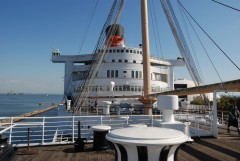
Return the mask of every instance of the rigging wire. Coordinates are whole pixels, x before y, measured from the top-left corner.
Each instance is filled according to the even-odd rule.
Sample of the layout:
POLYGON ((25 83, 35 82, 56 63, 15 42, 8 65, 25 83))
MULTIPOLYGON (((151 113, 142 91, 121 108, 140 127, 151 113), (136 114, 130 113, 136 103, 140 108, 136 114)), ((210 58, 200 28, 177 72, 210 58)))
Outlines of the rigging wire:
POLYGON ((94 14, 95 16, 96 9, 98 5, 99 0, 97 0, 95 4, 94 9, 91 15, 90 16, 90 21, 89 19, 88 23, 86 27, 86 30, 82 40, 82 44, 81 42, 79 49, 79 55, 81 51, 83 46, 88 32, 90 27, 90 25, 93 19, 94 14))
POLYGON ((204 82, 204 78, 200 67, 198 59, 195 48, 194 47, 192 39, 190 35, 190 33, 185 20, 184 17, 183 13, 184 13, 182 9, 181 9, 179 5, 178 4, 178 8, 179 8, 182 19, 184 25, 186 30, 187 36, 189 40, 190 45, 192 49, 194 58, 195 58, 197 67, 199 70, 200 77, 201 77, 204 84, 205 84, 204 82))
POLYGON ((185 17, 187 18, 188 22, 190 25, 195 34, 203 49, 209 60, 218 76, 221 82, 222 84, 223 82, 223 81, 219 73, 214 64, 207 51, 204 45, 203 44, 203 43, 200 38, 192 24, 187 15, 182 8, 181 6, 181 10, 183 14, 184 12, 185 17))
MULTIPOLYGON (((85 41, 86 37, 92 21, 94 14, 95 16, 96 9, 98 5, 98 1, 100 0, 97 0, 93 8, 94 8, 92 14, 90 15, 90 19, 87 24, 85 29, 87 30, 84 32, 84 36, 83 37, 80 45, 78 50, 78 54, 79 54, 78 58, 80 57, 80 53, 85 41)), ((69 87, 70 89, 71 84, 70 86, 70 83, 73 77, 73 73, 71 73, 71 74, 70 78, 71 77, 66 84, 68 85, 66 85, 68 90, 69 87)), ((71 101, 74 101, 75 97, 73 95, 69 96, 74 100, 71 101)), ((68 95, 65 91, 64 95, 66 96, 68 95)), ((73 66, 73 72, 75 67, 76 66, 73 66)), ((66 91, 68 91, 67 89, 66 91)))
POLYGON ((154 35, 154 39, 157 52, 158 55, 159 52, 157 43, 156 38, 155 25, 153 20, 153 16, 152 9, 153 11, 152 6, 153 4, 151 2, 153 1, 150 1, 150 5, 149 4, 150 8, 150 13, 151 17, 150 15, 151 19, 152 25, 154 35))
POLYGON ((219 2, 215 0, 210 0, 212 1, 226 7, 232 9, 236 11, 240 11, 239 9, 232 7, 223 3, 219 2))
POLYGON ((193 17, 186 9, 179 0, 177 0, 178 2, 181 6, 186 12, 190 17, 197 25, 206 35, 216 46, 228 59, 239 71, 240 69, 232 59, 223 51, 220 47, 210 36, 200 25, 193 17))
POLYGON ((156 18, 156 14, 153 2, 153 0, 151 0, 150 3, 150 11, 152 22, 153 29, 155 42, 158 56, 159 58, 159 51, 160 49, 160 53, 162 57, 163 59, 164 57, 161 44, 159 33, 160 33, 158 29, 158 26, 156 18), (157 30, 155 33, 155 28, 153 22, 155 22, 156 30, 157 30), (156 32, 157 34, 157 40, 156 37, 156 32), (159 45, 156 44, 158 44, 159 42, 159 45), (153 19, 154 17, 154 21, 153 19), (157 42, 158 39, 158 43, 157 42))
POLYGON ((165 14, 171 29, 177 45, 181 54, 186 62, 187 68, 196 86, 203 85, 202 80, 199 73, 194 61, 192 57, 189 49, 183 34, 177 19, 172 7, 170 1, 166 0, 161 0, 161 3, 165 14))
POLYGON ((80 85, 80 91, 78 95, 77 94, 77 99, 74 104, 75 111, 73 112, 80 112, 81 114, 81 109, 83 104, 89 96, 89 92, 92 91, 92 84, 94 80, 98 73, 98 70, 106 54, 106 48, 110 45, 107 45, 111 43, 109 38, 106 42, 106 36, 107 38, 114 34, 114 29, 116 33, 117 26, 115 29, 111 27, 110 32, 105 35, 105 31, 107 27, 111 24, 116 24, 116 22, 118 22, 120 14, 121 13, 124 2, 124 0, 118 0, 121 1, 115 0, 112 6, 111 10, 105 23, 103 27, 98 41, 94 51, 92 55, 92 58, 93 62, 89 65, 87 70, 86 77, 82 82, 80 85))

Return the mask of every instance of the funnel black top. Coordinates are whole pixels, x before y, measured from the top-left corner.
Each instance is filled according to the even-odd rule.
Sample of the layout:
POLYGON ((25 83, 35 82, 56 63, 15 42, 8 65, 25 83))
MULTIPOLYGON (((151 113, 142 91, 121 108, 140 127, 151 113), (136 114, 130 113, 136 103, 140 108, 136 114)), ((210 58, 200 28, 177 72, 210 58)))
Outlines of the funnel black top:
POLYGON ((114 36, 118 36, 123 37, 124 33, 124 30, 122 26, 118 24, 113 24, 109 26, 108 26, 105 31, 106 32, 106 36, 109 36, 112 31, 112 34, 110 35, 114 36))

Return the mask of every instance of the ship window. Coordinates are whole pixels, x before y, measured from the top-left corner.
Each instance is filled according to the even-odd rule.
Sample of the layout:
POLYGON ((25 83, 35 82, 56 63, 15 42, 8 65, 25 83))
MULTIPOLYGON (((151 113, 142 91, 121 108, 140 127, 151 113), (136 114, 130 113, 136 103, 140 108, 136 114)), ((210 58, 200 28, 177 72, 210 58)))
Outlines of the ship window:
POLYGON ((107 70, 107 78, 111 77, 110 76, 110 70, 107 70))
POLYGON ((112 50, 109 50, 109 53, 112 53, 112 50))
POLYGON ((142 78, 142 71, 139 71, 139 78, 142 78))
POLYGON ((117 49, 117 53, 121 52, 119 51, 121 50, 117 49))
POLYGON ((130 91, 130 85, 123 85, 123 91, 130 91))
POLYGON ((97 86, 93 86, 92 89, 92 91, 97 91, 97 86))
POLYGON ((124 53, 124 50, 122 48, 121 53, 124 53))
POLYGON ((138 91, 141 91, 141 86, 138 86, 138 91))
POLYGON ((121 58, 120 60, 119 58, 119 62, 122 62, 121 58))
POLYGON ((134 86, 131 86, 131 91, 134 91, 134 86))
POLYGON ((123 71, 123 73, 127 73, 127 71, 123 71))
MULTIPOLYGON (((105 50, 105 53, 109 52, 107 51, 109 50, 105 50)), ((104 50, 101 51, 104 53, 104 50)))
POLYGON ((130 50, 130 53, 132 53, 132 50, 130 50))
POLYGON ((138 71, 136 71, 135 74, 136 74, 136 78, 138 78, 138 71))
POLYGON ((118 70, 115 70, 115 77, 118 78, 118 70))
POLYGON ((114 75, 114 70, 111 70, 111 76, 113 79, 114 75))
POLYGON ((126 53, 130 52, 128 51, 130 50, 126 50, 126 53))
POLYGON ((118 87, 119 91, 122 91, 122 89, 123 91, 122 86, 120 86, 118 87))
POLYGON ((138 86, 134 86, 135 89, 133 90, 138 91, 138 86))
POLYGON ((117 50, 113 49, 113 53, 117 52, 115 51, 117 50))
POLYGON ((142 54, 142 51, 140 51, 140 54, 142 54))
POLYGON ((134 71, 132 71, 131 76, 132 74, 132 78, 134 78, 134 71))
POLYGON ((112 62, 115 62, 115 59, 112 59, 112 62))
POLYGON ((133 60, 133 63, 136 63, 136 60, 133 60))
POLYGON ((123 61, 127 63, 129 61, 127 60, 123 61))
POLYGON ((151 91, 153 92, 156 92, 156 87, 151 87, 151 91))
POLYGON ((133 50, 133 53, 136 53, 136 50, 133 50))
POLYGON ((137 51, 137 54, 139 54, 139 51, 137 51))

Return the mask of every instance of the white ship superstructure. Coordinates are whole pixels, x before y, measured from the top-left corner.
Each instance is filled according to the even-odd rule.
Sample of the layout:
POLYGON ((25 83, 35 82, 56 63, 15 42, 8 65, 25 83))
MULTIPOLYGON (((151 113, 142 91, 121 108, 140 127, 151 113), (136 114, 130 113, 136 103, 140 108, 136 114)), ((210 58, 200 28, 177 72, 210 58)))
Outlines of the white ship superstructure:
MULTIPOLYGON (((85 106, 102 106, 104 100, 108 100, 117 103, 124 103, 126 100, 126 98, 112 98, 118 96, 128 96, 128 101, 131 96, 143 95, 143 55, 141 46, 137 47, 137 48, 125 46, 123 36, 115 35, 111 38, 112 41, 109 47, 104 50, 100 49, 96 52, 99 52, 97 53, 106 52, 106 54, 97 73, 96 77, 93 81, 90 93, 89 94, 89 99, 85 102, 85 106), (104 98, 99 98, 101 97, 106 97, 104 98)), ((59 50, 52 50, 52 62, 57 63, 65 63, 64 89, 64 93, 67 98, 74 100, 74 97, 78 95, 78 93, 82 87, 80 86, 85 79, 87 79, 87 72, 88 68, 93 62, 93 58, 92 54, 72 55, 61 55, 59 50)), ((174 90, 174 67, 179 66, 185 66, 183 59, 169 60, 152 57, 150 58, 151 88, 151 92, 156 93, 168 90, 174 90)))

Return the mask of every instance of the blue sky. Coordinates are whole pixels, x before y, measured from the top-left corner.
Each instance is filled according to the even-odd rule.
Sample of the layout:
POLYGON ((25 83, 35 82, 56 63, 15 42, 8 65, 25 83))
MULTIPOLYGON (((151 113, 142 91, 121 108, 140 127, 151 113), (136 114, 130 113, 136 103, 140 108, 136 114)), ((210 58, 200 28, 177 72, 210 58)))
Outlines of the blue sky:
MULTIPOLYGON (((81 50, 79 50, 82 43, 88 21, 97 0, 0 0, 0 93, 10 92, 8 91, 30 93, 63 93, 63 88, 64 64, 53 64, 51 61, 51 47, 59 48, 63 55, 83 54, 92 52, 96 44, 97 39, 104 23, 112 2, 111 0, 99 0, 96 11, 81 50)), ((236 11, 221 6, 209 0, 180 0, 183 4, 196 19, 237 65, 240 66, 240 13, 236 11)), ((156 33, 152 32, 151 19, 149 21, 151 33, 150 33, 151 53, 156 56, 173 59, 175 59, 180 55, 160 6, 159 0, 151 0, 154 4, 160 39, 162 54, 156 48, 156 44, 154 40, 156 33)), ((124 26, 126 45, 136 47, 141 43, 140 27, 139 0, 127 0, 120 21, 120 23, 124 26)), ((195 26, 206 48, 224 81, 238 79, 240 75, 239 72, 202 33, 199 29, 195 26)), ((216 83, 220 81, 210 64, 210 63, 193 35, 192 41, 198 45, 194 46, 204 78, 205 84, 216 83)), ((175 69, 175 78, 190 78, 187 70, 183 68, 175 69)), ((240 9, 240 2, 235 0, 219 1, 240 9)), ((172 0, 177 16, 180 13, 175 0, 172 0)), ((180 24, 182 24, 181 17, 179 18, 180 24)), ((184 26, 182 31, 186 32, 184 26)))

